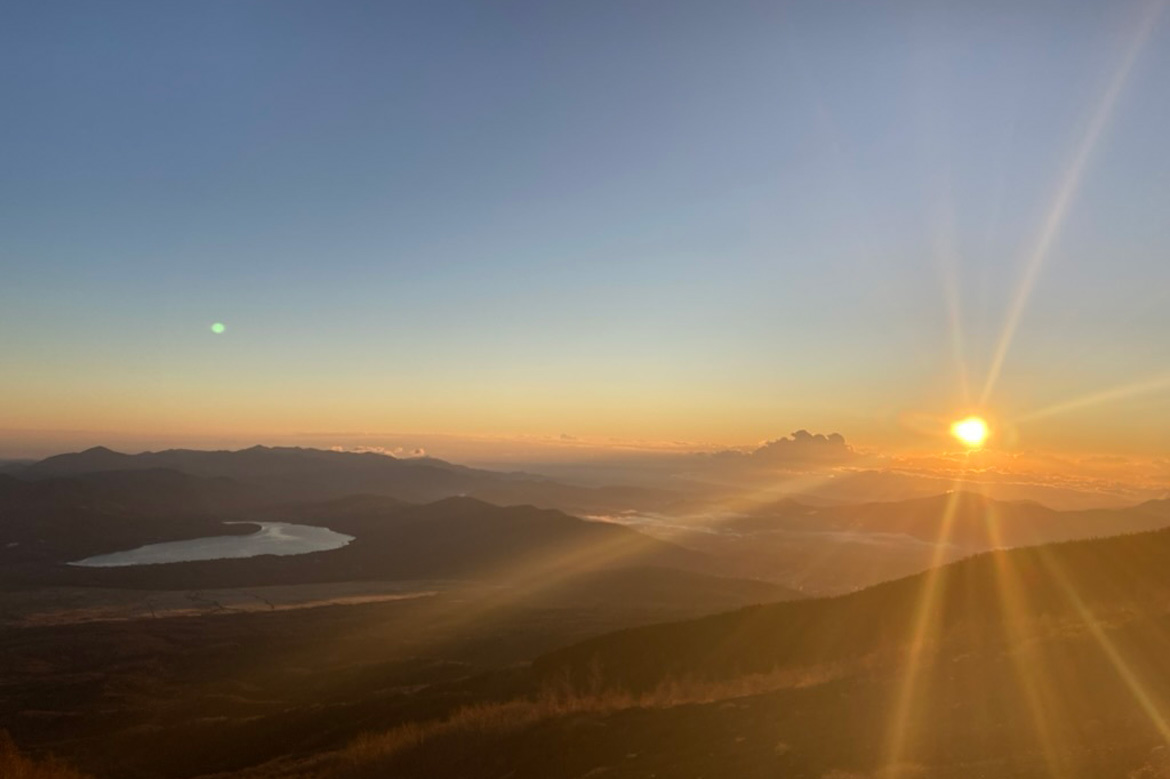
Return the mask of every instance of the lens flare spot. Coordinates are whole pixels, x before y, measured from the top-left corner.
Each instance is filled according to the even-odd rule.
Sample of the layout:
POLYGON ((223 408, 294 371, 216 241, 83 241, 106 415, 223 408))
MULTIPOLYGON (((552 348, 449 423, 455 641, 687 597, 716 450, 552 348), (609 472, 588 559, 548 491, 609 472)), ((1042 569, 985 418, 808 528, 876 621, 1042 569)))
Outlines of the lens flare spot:
POLYGON ((211 331, 216 334, 220 334, 225 333, 226 327, 223 323, 219 322, 214 322, 210 327, 211 331))
POLYGON ((989 428, 985 420, 976 416, 971 416, 954 422, 951 426, 951 432, 953 436, 965 445, 971 448, 980 448, 986 441, 990 432, 989 428))

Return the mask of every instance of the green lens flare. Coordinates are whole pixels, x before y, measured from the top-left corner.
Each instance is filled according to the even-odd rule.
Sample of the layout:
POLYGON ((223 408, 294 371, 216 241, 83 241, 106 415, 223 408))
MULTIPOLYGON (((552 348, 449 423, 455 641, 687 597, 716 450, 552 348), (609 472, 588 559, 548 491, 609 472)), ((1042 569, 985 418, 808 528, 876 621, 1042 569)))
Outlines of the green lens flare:
POLYGON ((220 322, 215 322, 210 326, 211 331, 216 334, 221 334, 225 332, 226 328, 224 324, 220 322))

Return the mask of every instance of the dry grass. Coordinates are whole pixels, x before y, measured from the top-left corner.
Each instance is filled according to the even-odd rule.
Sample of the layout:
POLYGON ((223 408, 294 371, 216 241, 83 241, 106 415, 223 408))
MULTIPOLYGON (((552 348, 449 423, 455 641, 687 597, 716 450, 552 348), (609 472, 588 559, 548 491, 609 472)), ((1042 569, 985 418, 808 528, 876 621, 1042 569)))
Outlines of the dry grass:
POLYGON ((844 669, 834 665, 750 675, 723 682, 709 682, 684 679, 665 682, 652 692, 637 695, 621 690, 603 689, 599 672, 587 691, 576 689, 566 681, 546 685, 536 697, 465 706, 444 719, 403 725, 386 732, 361 735, 339 753, 334 776, 356 776, 377 775, 400 760, 425 759, 425 753, 434 750, 446 754, 471 751, 497 737, 526 730, 548 720, 582 714, 606 714, 633 708, 658 709, 688 704, 709 703, 779 690, 813 686, 841 676, 844 669))
POLYGON ((1170 751, 1165 747, 1159 747, 1151 753, 1145 765, 1129 774, 1129 779, 1165 779, 1170 776, 1170 751))
POLYGON ((42 761, 35 761, 22 755, 6 731, 0 731, 0 776, 4 779, 89 779, 87 776, 53 759, 42 761))

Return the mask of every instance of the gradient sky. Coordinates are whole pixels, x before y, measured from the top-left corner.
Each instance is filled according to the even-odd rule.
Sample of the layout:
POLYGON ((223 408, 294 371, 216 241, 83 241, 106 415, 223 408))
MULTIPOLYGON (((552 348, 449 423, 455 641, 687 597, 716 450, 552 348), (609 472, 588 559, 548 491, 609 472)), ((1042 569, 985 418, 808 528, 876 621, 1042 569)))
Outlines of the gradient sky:
POLYGON ((788 3, 698 2, 14 2, 10 3, 0 33, 0 154, 0 431, 118 431, 267 437, 327 431, 604 437, 748 443, 803 428, 840 431, 863 446, 922 446, 924 427, 977 406, 1016 307, 1019 322, 983 408, 1010 433, 1002 447, 1157 454, 1170 432, 1170 13, 1135 2, 788 3))

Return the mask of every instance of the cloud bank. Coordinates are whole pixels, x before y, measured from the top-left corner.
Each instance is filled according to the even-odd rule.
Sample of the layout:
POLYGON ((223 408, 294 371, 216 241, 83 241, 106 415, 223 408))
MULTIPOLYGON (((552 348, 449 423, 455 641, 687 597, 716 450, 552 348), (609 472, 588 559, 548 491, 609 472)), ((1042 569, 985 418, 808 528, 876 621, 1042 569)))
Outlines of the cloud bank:
POLYGON ((840 433, 822 434, 813 434, 801 428, 790 436, 768 441, 752 451, 726 450, 700 455, 720 464, 746 465, 750 467, 767 467, 797 470, 807 467, 820 467, 845 464, 857 459, 859 455, 840 433))

